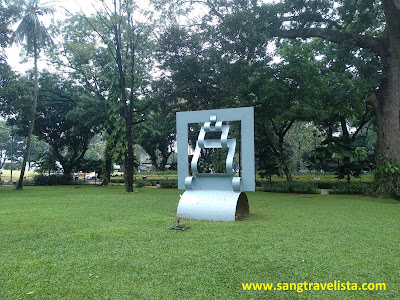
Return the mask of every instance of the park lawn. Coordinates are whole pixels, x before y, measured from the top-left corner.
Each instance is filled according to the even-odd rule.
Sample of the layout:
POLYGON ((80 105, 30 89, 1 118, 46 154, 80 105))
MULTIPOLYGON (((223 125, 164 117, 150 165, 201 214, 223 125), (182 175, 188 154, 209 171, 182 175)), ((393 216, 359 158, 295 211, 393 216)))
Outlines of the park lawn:
POLYGON ((64 187, 25 187, 23 191, 16 191, 9 187, 0 187, 0 299, 297 299, 400 299, 400 203, 389 199, 375 199, 361 196, 319 195, 306 196, 257 192, 249 193, 251 215, 248 220, 228 223, 191 220, 189 231, 175 231, 170 229, 181 191, 149 188, 143 188, 132 194, 125 193, 123 187, 68 186, 64 187), (305 291, 301 293, 294 291, 244 291, 241 283, 260 282, 312 282, 327 283, 335 281, 360 283, 386 283, 387 291, 305 291))

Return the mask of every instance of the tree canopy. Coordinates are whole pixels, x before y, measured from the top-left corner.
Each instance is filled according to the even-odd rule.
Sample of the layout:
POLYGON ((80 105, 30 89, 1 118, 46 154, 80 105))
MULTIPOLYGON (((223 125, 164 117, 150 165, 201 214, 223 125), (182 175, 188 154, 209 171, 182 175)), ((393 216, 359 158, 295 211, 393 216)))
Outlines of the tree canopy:
MULTIPOLYGON (((84 150, 93 136, 102 128, 105 142, 105 170, 109 177, 113 160, 122 160, 124 166, 126 191, 133 191, 133 171, 135 167, 134 143, 139 143, 148 152, 156 168, 163 169, 174 150, 174 114, 180 110, 199 110, 230 107, 254 106, 256 114, 257 165, 260 172, 265 175, 277 173, 291 179, 291 172, 305 166, 305 161, 292 163, 293 153, 304 153, 294 135, 302 128, 306 132, 305 139, 310 139, 313 131, 318 133, 326 159, 339 156, 345 172, 355 156, 349 152, 368 153, 377 150, 378 164, 397 164, 400 158, 400 91, 400 4, 393 0, 294 1, 288 0, 273 3, 249 0, 151 1, 152 5, 161 10, 160 14, 145 14, 133 1, 99 1, 94 15, 73 14, 51 26, 54 43, 47 55, 64 77, 43 73, 39 83, 36 62, 33 71, 35 84, 27 84, 20 96, 15 85, 28 81, 19 77, 6 67, 2 69, 0 100, 4 104, 3 114, 17 111, 29 114, 28 90, 33 88, 35 100, 39 90, 42 101, 56 101, 50 106, 41 106, 35 133, 45 139, 49 131, 57 132, 58 138, 50 142, 64 154, 54 155, 69 173, 73 168, 62 162, 66 155, 81 160, 85 152, 68 153, 65 137, 79 136, 80 140, 75 148, 84 150), (102 109, 103 127, 91 117, 94 107, 102 109), (367 143, 365 136, 370 128, 377 133, 378 144, 367 143), (87 137, 79 128, 92 128, 90 124, 75 122, 80 118, 97 124, 87 137), (195 17, 193 10, 200 7, 203 13, 195 17), (74 99, 70 102, 57 101, 66 98, 74 99), (45 93, 46 88, 53 93, 51 97, 45 93), (161 17, 157 24, 154 17, 161 17)), ((39 1, 29 0, 21 13, 22 21, 13 35, 14 40, 25 41, 26 50, 37 58, 39 48, 50 45, 49 34, 40 25, 40 17, 52 9, 39 6, 39 1)), ((3 0, 0 12, 8 14, 0 30, 0 43, 7 44, 10 16, 18 11, 5 10, 3 0)), ((31 122, 20 123, 25 130, 38 115, 34 107, 31 122)), ((377 172, 377 183, 387 175, 377 172)), ((395 173, 393 182, 400 182, 400 175, 395 173)), ((382 182, 382 190, 387 192, 391 189, 382 182)))

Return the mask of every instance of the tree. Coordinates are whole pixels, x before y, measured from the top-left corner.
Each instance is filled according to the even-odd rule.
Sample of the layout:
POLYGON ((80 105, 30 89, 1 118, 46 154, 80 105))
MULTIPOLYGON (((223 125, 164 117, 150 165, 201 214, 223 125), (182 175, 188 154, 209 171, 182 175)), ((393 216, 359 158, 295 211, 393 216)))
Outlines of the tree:
POLYGON ((8 146, 11 142, 12 138, 11 137, 11 128, 7 128, 4 121, 0 121, 0 169, 2 169, 4 165, 6 158, 10 156, 10 153, 6 153, 9 151, 7 151, 9 147, 8 146))
POLYGON ((90 141, 95 135, 99 133, 106 118, 104 104, 101 100, 91 95, 82 87, 76 85, 70 81, 49 73, 43 73, 40 78, 40 85, 37 110, 39 115, 35 123, 34 134, 51 146, 52 154, 56 159, 62 165, 64 174, 69 176, 75 170, 79 169, 89 145, 90 141))
POLYGON ((281 61, 276 63, 262 64, 258 62, 251 64, 253 69, 250 74, 248 82, 244 82, 241 88, 240 96, 246 105, 255 105, 256 141, 260 146, 257 155, 261 174, 270 175, 274 173, 285 174, 287 180, 292 181, 291 172, 295 169, 291 162, 294 149, 287 142, 287 136, 296 122, 310 122, 321 112, 319 107, 315 106, 315 102, 319 101, 326 91, 324 84, 325 78, 322 74, 323 64, 316 58, 310 43, 289 43, 282 45, 278 52, 281 56, 281 61))
POLYGON ((266 175, 275 173, 286 174, 287 180, 291 180, 290 150, 284 138, 290 130, 295 121, 311 121, 316 114, 314 108, 315 102, 327 90, 322 88, 325 81, 321 75, 323 64, 316 59, 311 46, 299 43, 284 45, 281 50, 282 60, 278 63, 272 63, 267 54, 251 50, 252 45, 247 45, 245 49, 229 47, 230 43, 224 45, 227 36, 223 36, 221 30, 210 28, 206 33, 198 32, 190 33, 181 28, 174 26, 167 30, 160 42, 160 55, 163 69, 170 72, 169 81, 165 77, 164 84, 169 86, 168 93, 171 99, 182 103, 185 110, 230 107, 250 105, 256 107, 256 139, 258 147, 257 159, 259 171, 266 175), (217 37, 210 40, 206 38, 215 32, 217 37))
POLYGON ((0 0, 0 62, 3 63, 6 58, 3 49, 9 45, 10 36, 12 32, 10 28, 13 20, 19 13, 19 8, 14 1, 4 0, 0 0))
POLYGON ((349 183, 351 179, 351 176, 356 177, 360 177, 361 172, 364 170, 370 170, 370 161, 371 155, 368 155, 366 147, 357 147, 357 140, 348 135, 343 135, 341 136, 331 136, 326 138, 316 150, 315 154, 318 158, 318 167, 327 171, 334 171, 339 179, 345 178, 349 183))
POLYGON ((17 17, 18 11, 18 7, 14 3, 10 3, 10 1, 0 0, 0 108, 0 114, 6 114, 7 112, 6 101, 7 103, 7 91, 9 87, 13 82, 16 78, 16 76, 7 63, 5 54, 4 49, 9 45, 10 41, 10 36, 12 32, 10 28, 13 18, 17 17))
POLYGON ((174 98, 174 94, 169 81, 165 77, 153 83, 152 91, 153 89, 151 111, 144 117, 145 121, 138 125, 137 129, 136 140, 142 147, 150 157, 153 165, 158 170, 165 170, 169 157, 174 153, 175 133, 176 124, 175 120, 176 116, 175 114, 179 109, 179 104, 174 98))
POLYGON ((49 151, 46 151, 39 154, 35 159, 35 164, 39 169, 40 174, 44 175, 45 172, 48 172, 48 176, 50 177, 52 171, 59 171, 59 167, 57 165, 57 161, 50 148, 49 151))
MULTIPOLYGON (((400 105, 400 54, 400 3, 395 0, 374 1, 370 0, 356 1, 348 0, 339 2, 335 1, 306 1, 288 0, 281 3, 253 5, 242 10, 223 16, 223 22, 238 21, 235 33, 239 34, 244 43, 255 36, 260 40, 260 47, 275 38, 285 38, 289 39, 300 38, 320 38, 332 43, 352 45, 348 50, 355 56, 374 54, 380 60, 382 76, 378 88, 371 90, 365 90, 366 96, 364 100, 374 108, 377 117, 378 165, 385 159, 396 165, 400 160, 400 121, 399 117, 400 105), (248 16, 247 20, 243 19, 243 15, 248 16)), ((395 182, 400 185, 400 175, 394 171, 395 182)), ((386 186, 380 189, 389 191, 390 187, 386 186)))
MULTIPOLYGON (((55 157, 61 164, 66 175, 70 175, 79 165, 85 154, 92 137, 99 133, 106 118, 105 111, 105 105, 103 101, 97 97, 91 94, 81 86, 76 84, 73 80, 69 80, 57 75, 44 72, 39 78, 40 88, 38 92, 38 101, 37 108, 38 116, 36 120, 32 138, 29 160, 36 160, 39 153, 48 152, 43 145, 45 141, 51 148, 51 156, 55 157), (41 140, 42 144, 37 141, 37 137, 41 140)), ((18 98, 14 101, 10 101, 13 114, 9 116, 7 122, 14 125, 14 129, 20 136, 26 136, 30 126, 30 117, 29 113, 31 106, 24 106, 27 102, 20 101, 18 98)), ((24 95, 24 90, 21 85, 20 93, 24 95)), ((22 81, 22 83, 29 83, 29 81, 22 81)))
MULTIPOLYGON (((6 159, 13 162, 13 169, 14 169, 20 166, 19 159, 23 156, 24 150, 25 142, 23 137, 17 134, 16 128, 12 125, 6 123, 13 123, 8 120, 6 121, 0 121, 0 169, 5 168, 10 168, 10 165, 5 163, 6 159)), ((32 145, 35 146, 35 143, 32 145)))
POLYGON ((6 63, 0 63, 0 115, 4 116, 4 117, 13 112, 12 108, 17 103, 13 103, 16 98, 22 98, 18 94, 18 89, 19 87, 17 82, 18 78, 16 74, 11 70, 10 66, 6 63))
POLYGON ((208 34, 200 31, 189 30, 173 25, 169 29, 168 27, 159 40, 157 51, 157 57, 160 63, 160 68, 165 75, 163 79, 165 86, 169 85, 170 96, 174 101, 179 102, 182 109, 191 110, 211 109, 235 106, 234 91, 232 88, 238 81, 240 74, 240 65, 236 70, 231 66, 230 62, 221 58, 222 53, 216 50, 210 45, 211 41, 208 34))
POLYGON ((14 3, 10 3, 10 1, 0 0, 0 115, 4 116, 10 113, 9 108, 9 103, 15 95, 10 95, 11 86, 13 86, 15 81, 18 78, 6 61, 7 58, 5 54, 4 49, 9 45, 10 41, 10 37, 12 32, 10 28, 12 23, 12 19, 16 17, 18 13, 17 7, 14 3))
MULTIPOLYGON (((133 1, 112 1, 100 1, 104 9, 92 17, 80 16, 74 16, 64 23, 60 32, 64 37, 64 41, 57 54, 66 59, 68 67, 74 70, 74 74, 84 83, 86 87, 102 97, 107 104, 107 110, 109 117, 106 125, 108 135, 112 138, 107 148, 118 147, 118 151, 124 158, 125 191, 133 192, 133 177, 135 157, 133 151, 133 126, 143 121, 143 115, 146 108, 146 94, 148 93, 150 72, 152 65, 151 54, 153 41, 150 37, 153 29, 151 25, 139 21, 137 16, 141 13, 133 1)), ((107 165, 110 166, 108 160, 111 156, 105 155, 107 165)), ((65 60, 61 58, 58 63, 65 64, 65 60)))
POLYGON ((34 78, 34 89, 32 105, 30 113, 30 121, 25 152, 24 156, 19 180, 15 189, 22 189, 22 185, 24 177, 25 169, 29 154, 31 144, 32 134, 34 127, 35 120, 37 116, 36 110, 38 94, 38 70, 37 66, 40 50, 52 42, 51 38, 43 24, 38 17, 55 11, 53 8, 48 6, 41 6, 39 0, 30 0, 24 3, 25 6, 22 19, 12 37, 13 42, 16 42, 21 44, 25 42, 26 51, 28 55, 33 55, 34 61, 34 66, 33 70, 34 78))
MULTIPOLYGON (((315 38, 324 40, 330 43, 343 46, 343 50, 347 48, 348 57, 363 57, 366 62, 374 61, 379 66, 379 70, 374 75, 360 66, 354 66, 348 61, 350 67, 366 77, 379 78, 378 86, 364 87, 365 101, 374 108, 377 117, 378 165, 388 161, 385 165, 397 165, 400 158, 400 121, 399 117, 400 103, 400 67, 400 2, 396 0, 385 0, 379 1, 369 0, 355 1, 351 0, 337 1, 330 0, 314 1, 287 0, 269 5, 259 1, 242 0, 218 1, 200 0, 195 3, 204 5, 210 13, 204 17, 203 28, 218 23, 218 32, 223 38, 218 46, 222 47, 225 45, 238 53, 250 56, 265 51, 271 41, 279 42, 283 39, 306 39, 315 38)), ((156 3, 176 7, 183 6, 193 2, 183 1, 164 1, 154 0, 156 3)), ((400 172, 392 172, 393 180, 389 182, 397 182, 395 186, 400 186, 400 172)), ((380 191, 391 190, 390 185, 380 186, 380 191)), ((379 176, 387 176, 378 172, 376 182, 387 182, 387 180, 380 180, 379 176)))

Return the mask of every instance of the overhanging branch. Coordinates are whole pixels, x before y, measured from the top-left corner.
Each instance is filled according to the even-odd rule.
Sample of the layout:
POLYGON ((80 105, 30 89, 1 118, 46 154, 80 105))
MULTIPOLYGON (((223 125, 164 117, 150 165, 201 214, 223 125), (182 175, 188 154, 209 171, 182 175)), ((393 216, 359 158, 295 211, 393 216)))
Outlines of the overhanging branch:
POLYGON ((375 52, 380 56, 384 56, 386 51, 385 46, 385 38, 381 37, 375 37, 369 36, 353 33, 350 34, 341 32, 342 31, 325 28, 300 28, 302 29, 297 29, 281 30, 275 34, 277 37, 286 38, 309 38, 316 37, 320 38, 336 43, 340 43, 348 41, 352 41, 356 46, 369 49, 375 52))

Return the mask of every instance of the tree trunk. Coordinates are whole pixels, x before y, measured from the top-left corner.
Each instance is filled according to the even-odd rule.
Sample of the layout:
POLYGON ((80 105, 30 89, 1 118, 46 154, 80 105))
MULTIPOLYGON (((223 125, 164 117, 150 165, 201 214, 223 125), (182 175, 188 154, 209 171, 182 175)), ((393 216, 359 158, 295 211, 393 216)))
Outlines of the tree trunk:
POLYGON ((166 170, 166 166, 168 162, 169 157, 170 157, 173 152, 174 151, 166 153, 161 153, 162 159, 159 165, 159 168, 157 168, 161 171, 165 171, 166 170))
POLYGON ((383 81, 377 94, 377 98, 378 104, 376 108, 377 120, 377 125, 378 153, 381 157, 378 161, 386 158, 393 162, 397 160, 399 163, 400 155, 400 127, 399 114, 400 110, 399 103, 400 97, 398 89, 400 86, 400 79, 389 75, 383 81))
POLYGON ((63 171, 64 175, 71 175, 73 172, 73 167, 69 164, 67 164, 63 166, 63 171))
POLYGON ((398 167, 400 162, 400 119, 399 117, 400 111, 400 25, 399 10, 395 6, 393 1, 382 1, 387 22, 385 30, 386 40, 386 54, 382 59, 384 66, 384 72, 385 78, 383 78, 376 94, 371 96, 367 97, 367 103, 371 104, 376 111, 377 119, 377 140, 378 144, 377 155, 377 159, 378 171, 375 179, 375 183, 381 194, 393 194, 394 191, 397 195, 400 185, 400 181, 399 172, 389 173, 384 170, 379 168, 385 161, 398 167))
POLYGON ((133 175, 134 167, 133 163, 134 159, 133 154, 132 128, 132 115, 129 111, 125 121, 126 123, 126 135, 127 147, 127 151, 125 155, 126 166, 125 175, 125 191, 128 192, 133 192, 133 175))
POLYGON ((105 168, 103 176, 103 180, 102 185, 107 186, 110 184, 110 181, 112 169, 112 158, 113 154, 112 152, 114 144, 113 142, 109 140, 107 143, 104 155, 105 157, 105 168))
POLYGON ((292 175, 290 170, 286 165, 283 169, 284 173, 285 173, 286 179, 289 182, 293 182, 293 180, 292 175))
POLYGON ((400 99, 400 73, 399 71, 400 61, 394 62, 393 59, 386 73, 386 78, 382 81, 377 94, 375 108, 377 119, 377 141, 378 145, 377 154, 377 170, 375 178, 375 183, 378 194, 385 194, 399 197, 400 181, 399 172, 392 172, 385 168, 379 168, 384 164, 388 164, 399 167, 400 157, 400 118, 399 120, 400 107, 399 103, 400 99))
MULTIPOLYGON (((125 121, 126 133, 126 140, 127 150, 124 157, 124 162, 125 170, 124 174, 125 184, 125 192, 133 192, 133 171, 134 165, 132 132, 134 89, 133 91, 135 76, 134 78, 135 62, 134 58, 135 54, 134 47, 133 36, 130 36, 127 49, 133 51, 130 53, 126 53, 126 57, 131 58, 130 69, 130 73, 132 77, 130 81, 131 82, 130 91, 130 98, 128 103, 127 90, 127 83, 125 69, 122 59, 122 32, 121 34, 122 19, 119 19, 121 23, 117 23, 114 27, 114 34, 116 50, 115 57, 119 75, 119 87, 121 95, 121 99, 123 104, 123 116, 125 121)), ((118 15, 117 5, 117 1, 113 1, 114 5, 114 11, 115 15, 118 15)), ((130 17, 128 14, 128 23, 131 27, 130 17)))
POLYGON ((37 66, 38 56, 38 49, 36 37, 34 37, 34 94, 32 108, 31 116, 31 120, 29 126, 26 146, 24 154, 23 159, 20 176, 17 184, 16 189, 19 190, 23 189, 23 182, 25 171, 26 166, 28 159, 32 137, 34 126, 35 121, 37 112, 36 113, 38 94, 38 70, 37 66))

